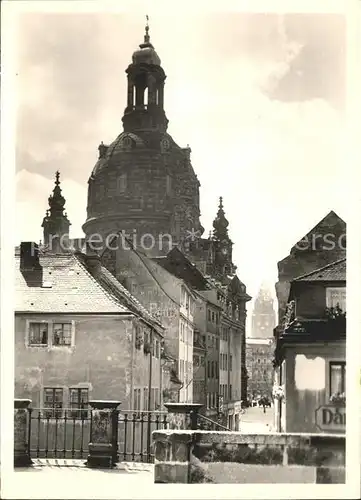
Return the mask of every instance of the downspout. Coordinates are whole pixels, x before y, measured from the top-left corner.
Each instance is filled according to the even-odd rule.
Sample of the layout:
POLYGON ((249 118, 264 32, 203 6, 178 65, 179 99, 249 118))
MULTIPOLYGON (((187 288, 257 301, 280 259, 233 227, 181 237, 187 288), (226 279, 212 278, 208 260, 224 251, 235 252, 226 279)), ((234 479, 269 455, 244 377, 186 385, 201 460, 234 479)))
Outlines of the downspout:
MULTIPOLYGON (((149 363, 149 377, 148 400, 148 409, 149 413, 151 410, 151 404, 152 400, 151 396, 152 386, 152 365, 153 355, 154 341, 153 328, 151 328, 150 335, 150 350, 149 354, 150 358, 149 363)), ((151 436, 150 413, 149 414, 148 412, 148 416, 147 439, 147 444, 148 456, 150 460, 150 452, 151 436)))
POLYGON ((134 400, 134 366, 135 352, 136 332, 136 327, 133 320, 132 325, 132 343, 131 364, 131 378, 130 389, 129 408, 126 409, 130 409, 134 408, 135 401, 134 400))
POLYGON ((163 406, 163 397, 162 393, 163 381, 163 371, 161 355, 162 350, 160 345, 159 356, 159 410, 162 410, 163 406))

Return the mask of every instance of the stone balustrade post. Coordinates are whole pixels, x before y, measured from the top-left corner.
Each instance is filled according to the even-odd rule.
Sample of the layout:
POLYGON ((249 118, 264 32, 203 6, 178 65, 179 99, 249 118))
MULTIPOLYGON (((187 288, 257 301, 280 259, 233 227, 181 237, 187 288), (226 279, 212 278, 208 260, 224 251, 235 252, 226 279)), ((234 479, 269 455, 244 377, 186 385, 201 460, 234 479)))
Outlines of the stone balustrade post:
POLYGON ((202 404, 194 403, 166 403, 164 406, 166 407, 169 415, 168 421, 169 425, 168 424, 169 429, 188 430, 196 430, 198 427, 198 415, 200 410, 203 406, 202 404))
POLYGON ((15 399, 14 402, 14 467, 24 467, 32 465, 32 462, 30 456, 30 422, 31 408, 28 408, 32 401, 29 399, 15 399))
POLYGON ((118 445, 117 441, 118 435, 118 407, 121 401, 108 401, 98 400, 89 402, 91 409, 91 427, 89 449, 86 466, 90 468, 112 468, 118 460, 118 445))

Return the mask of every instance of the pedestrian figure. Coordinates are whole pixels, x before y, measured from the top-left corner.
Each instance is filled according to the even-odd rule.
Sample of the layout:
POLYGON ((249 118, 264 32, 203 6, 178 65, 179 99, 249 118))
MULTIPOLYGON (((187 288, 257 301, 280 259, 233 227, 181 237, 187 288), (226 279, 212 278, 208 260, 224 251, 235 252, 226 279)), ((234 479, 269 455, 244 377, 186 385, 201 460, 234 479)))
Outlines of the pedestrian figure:
POLYGON ((263 412, 266 413, 266 399, 264 396, 261 401, 261 403, 263 407, 263 412))

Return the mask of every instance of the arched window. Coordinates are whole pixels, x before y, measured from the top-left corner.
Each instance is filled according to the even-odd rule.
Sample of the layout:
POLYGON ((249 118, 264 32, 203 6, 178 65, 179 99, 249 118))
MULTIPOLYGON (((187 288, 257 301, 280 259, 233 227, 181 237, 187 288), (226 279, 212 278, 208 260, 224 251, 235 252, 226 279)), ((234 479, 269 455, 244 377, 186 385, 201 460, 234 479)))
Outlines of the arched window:
POLYGON ((146 87, 144 93, 144 106, 147 107, 148 103, 148 87, 146 87))

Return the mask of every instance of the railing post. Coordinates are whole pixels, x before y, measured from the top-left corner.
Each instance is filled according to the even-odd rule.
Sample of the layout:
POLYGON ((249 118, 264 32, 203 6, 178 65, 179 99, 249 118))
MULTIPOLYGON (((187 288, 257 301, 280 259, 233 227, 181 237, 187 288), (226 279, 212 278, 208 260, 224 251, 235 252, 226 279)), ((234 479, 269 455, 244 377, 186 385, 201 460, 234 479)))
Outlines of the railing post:
POLYGON ((196 403, 166 403, 164 406, 166 407, 169 414, 169 429, 196 430, 198 427, 198 414, 203 405, 196 403))
POLYGON ((29 406, 31 403, 31 399, 15 399, 14 402, 14 467, 24 467, 32 465, 32 462, 30 456, 30 410, 29 406))
POLYGON ((117 409, 121 401, 90 401, 89 404, 91 408, 91 433, 89 447, 89 453, 86 465, 91 468, 111 468, 117 462, 117 450, 118 411, 117 409))

